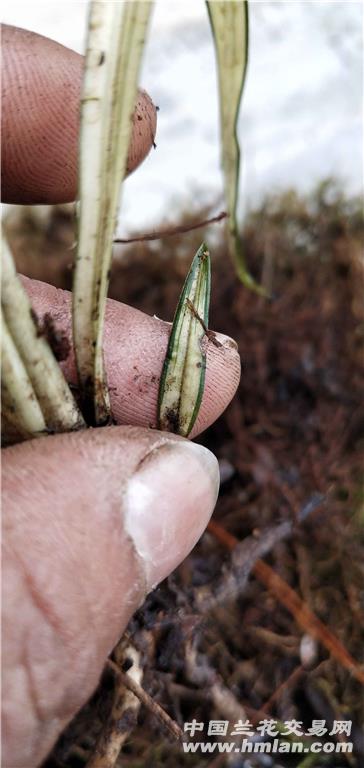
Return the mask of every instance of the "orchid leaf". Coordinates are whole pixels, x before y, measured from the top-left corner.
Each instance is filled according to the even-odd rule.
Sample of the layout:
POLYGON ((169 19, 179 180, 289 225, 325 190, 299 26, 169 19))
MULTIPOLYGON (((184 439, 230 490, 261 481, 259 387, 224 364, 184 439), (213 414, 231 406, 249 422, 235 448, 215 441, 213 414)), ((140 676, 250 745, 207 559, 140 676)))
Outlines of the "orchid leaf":
POLYGON ((158 424, 160 429, 170 431, 185 436, 189 436, 198 414, 204 389, 206 364, 206 353, 203 341, 207 332, 210 296, 210 256, 207 247, 203 242, 195 255, 179 299, 173 323, 160 383, 158 407, 158 424))
POLYGON ((139 70, 148 22, 153 2, 106 2, 95 0, 90 7, 84 82, 81 103, 81 130, 78 245, 73 293, 73 321, 76 361, 85 414, 89 423, 100 425, 110 420, 110 403, 103 361, 102 346, 105 308, 112 251, 112 243, 116 222, 121 183, 124 178, 131 130, 131 120, 135 103, 139 70))
MULTIPOLYGON (((20 440, 29 439, 45 432, 46 426, 42 412, 24 364, 19 354, 1 310, 1 386, 2 418, 11 427, 10 431, 16 435, 20 440)), ((5 434, 5 443, 8 436, 5 434)))
POLYGON ((237 212, 240 165, 240 150, 237 132, 237 124, 248 62, 248 3, 244 0, 212 0, 207 2, 207 7, 214 40, 217 63, 220 112, 220 125, 222 156, 222 165, 224 174, 225 194, 229 216, 227 226, 229 250, 241 281, 248 287, 262 293, 264 292, 247 270, 238 231, 237 212))
MULTIPOLYGON (((9 246, 4 238, 2 245, 1 302, 4 325, 3 352, 8 363, 6 369, 9 373, 8 380, 12 382, 9 392, 16 396, 24 386, 24 399, 30 391, 26 380, 27 376, 41 410, 41 413, 48 430, 56 432, 62 432, 79 429, 85 426, 84 421, 61 369, 45 337, 40 331, 28 296, 18 276, 9 246)), ((37 409, 34 400, 34 407, 29 409, 29 417, 26 429, 30 431, 30 409, 35 415, 37 409)), ((22 404, 19 413, 19 420, 26 410, 22 404)), ((39 432, 38 427, 34 432, 39 432)), ((42 422, 38 419, 38 424, 42 422)))

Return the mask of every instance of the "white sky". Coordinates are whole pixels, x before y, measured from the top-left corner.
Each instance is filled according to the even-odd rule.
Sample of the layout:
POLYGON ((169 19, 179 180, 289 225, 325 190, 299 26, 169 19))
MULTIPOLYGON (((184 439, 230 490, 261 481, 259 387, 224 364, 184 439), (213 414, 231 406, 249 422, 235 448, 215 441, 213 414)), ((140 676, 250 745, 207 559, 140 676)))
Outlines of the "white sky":
MULTIPOLYGON (((241 186, 241 210, 258 202, 265 194, 288 186, 306 190, 326 175, 335 175, 341 178, 350 192, 357 192, 363 189, 363 99, 362 54, 363 4, 359 2, 314 0, 250 2, 250 59, 239 130, 243 153, 243 170, 241 186)), ((181 205, 186 209, 197 208, 200 201, 218 202, 222 187, 219 159, 218 113, 214 54, 204 1, 176 2, 172 0, 157 0, 146 50, 140 83, 159 106, 157 148, 138 171, 126 181, 118 232, 124 234, 131 229, 145 231, 158 222, 175 218, 181 205)), ((40 2, 8 0, 2 14, 3 22, 24 27, 48 36, 78 51, 83 52, 87 7, 86 2, 51 0, 40 2)))

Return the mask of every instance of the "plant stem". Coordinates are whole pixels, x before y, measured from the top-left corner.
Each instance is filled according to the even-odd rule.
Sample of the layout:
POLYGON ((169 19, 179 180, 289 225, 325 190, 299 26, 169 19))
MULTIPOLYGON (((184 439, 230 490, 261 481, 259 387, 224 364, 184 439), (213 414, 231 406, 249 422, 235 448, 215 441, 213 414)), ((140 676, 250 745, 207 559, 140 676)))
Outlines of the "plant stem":
MULTIPOLYGON (((2 277, 1 281, 2 293, 1 299, 3 313, 6 325, 13 342, 13 354, 14 348, 26 371, 39 404, 48 430, 59 432, 79 429, 85 426, 83 419, 61 370, 45 338, 39 332, 34 316, 30 301, 17 275, 12 257, 7 243, 3 240, 2 257, 2 277)), ((20 366, 16 365, 14 357, 13 370, 20 372, 20 366)), ((11 346, 8 342, 7 352, 11 352, 11 346)), ((12 384, 15 388, 15 379, 12 384)))
POLYGON ((1 315, 2 324, 1 343, 1 382, 2 416, 11 426, 20 439, 28 439, 46 431, 46 426, 40 406, 25 367, 19 355, 10 333, 2 310, 1 315))
POLYGON ((105 309, 112 252, 112 245, 121 185, 125 172, 131 129, 131 117, 134 109, 140 63, 152 2, 107 2, 93 1, 90 7, 86 61, 81 109, 80 186, 79 232, 73 295, 73 324, 76 361, 85 415, 90 424, 101 425, 111 421, 110 402, 103 362, 102 345, 105 309))

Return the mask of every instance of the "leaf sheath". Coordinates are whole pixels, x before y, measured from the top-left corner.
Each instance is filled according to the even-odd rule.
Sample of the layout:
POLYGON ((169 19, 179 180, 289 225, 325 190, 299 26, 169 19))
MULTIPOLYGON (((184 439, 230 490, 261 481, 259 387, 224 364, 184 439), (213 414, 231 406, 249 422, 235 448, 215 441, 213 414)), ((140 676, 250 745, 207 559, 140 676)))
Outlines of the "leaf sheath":
POLYGON ((196 253, 179 299, 173 323, 160 383, 158 407, 158 423, 160 429, 177 433, 188 437, 197 418, 204 390, 206 361, 206 354, 203 341, 207 329, 210 297, 210 257, 207 246, 203 243, 196 253))

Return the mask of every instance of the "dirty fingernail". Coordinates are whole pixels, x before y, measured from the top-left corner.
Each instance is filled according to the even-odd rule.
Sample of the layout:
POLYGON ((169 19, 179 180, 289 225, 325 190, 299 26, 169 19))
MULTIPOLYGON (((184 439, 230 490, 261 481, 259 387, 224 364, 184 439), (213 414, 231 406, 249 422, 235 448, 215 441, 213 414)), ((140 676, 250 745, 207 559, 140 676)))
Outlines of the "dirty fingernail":
POLYGON ((170 573, 189 553, 206 527, 215 506, 219 487, 219 472, 217 459, 208 449, 191 442, 179 440, 166 442, 148 454, 137 471, 129 481, 124 498, 124 524, 127 532, 134 542, 135 548, 143 563, 148 589, 152 589, 170 573))

